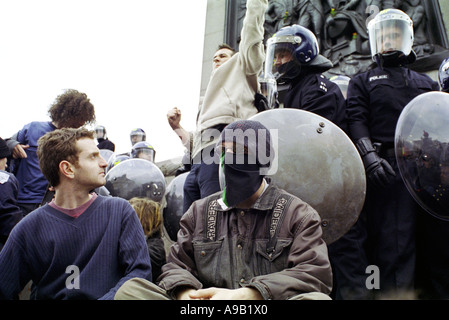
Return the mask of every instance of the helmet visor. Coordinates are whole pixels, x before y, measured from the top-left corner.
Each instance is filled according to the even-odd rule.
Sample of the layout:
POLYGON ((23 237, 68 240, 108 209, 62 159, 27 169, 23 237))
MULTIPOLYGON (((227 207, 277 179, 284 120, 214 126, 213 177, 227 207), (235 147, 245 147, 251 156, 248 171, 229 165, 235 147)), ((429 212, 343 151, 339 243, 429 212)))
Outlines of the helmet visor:
POLYGON ((105 138, 105 132, 104 128, 100 127, 96 127, 98 128, 95 128, 95 131, 97 139, 105 138))
POLYGON ((146 148, 137 148, 135 151, 135 158, 139 158, 148 160, 152 162, 154 162, 155 157, 155 153, 154 149, 146 148))
POLYGON ((267 41, 267 45, 264 74, 266 78, 278 79, 287 71, 285 67, 281 67, 294 59, 294 54, 296 46, 301 42, 301 38, 296 36, 281 36, 279 37, 272 37, 267 41))
POLYGON ((412 21, 404 14, 393 13, 389 14, 384 14, 381 18, 370 21, 368 28, 371 52, 372 56, 373 57, 379 54, 385 54, 398 51, 403 53, 404 55, 408 56, 411 52, 414 39, 412 21))
POLYGON ((138 142, 145 141, 145 133, 141 132, 132 132, 130 136, 131 144, 133 145, 137 143, 138 142))

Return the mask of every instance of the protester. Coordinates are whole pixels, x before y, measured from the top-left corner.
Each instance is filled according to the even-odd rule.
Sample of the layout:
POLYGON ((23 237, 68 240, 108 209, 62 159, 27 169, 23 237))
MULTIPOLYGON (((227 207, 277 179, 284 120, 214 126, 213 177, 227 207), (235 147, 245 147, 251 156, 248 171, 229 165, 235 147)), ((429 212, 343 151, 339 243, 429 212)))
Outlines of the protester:
POLYGON ((129 201, 136 212, 142 226, 145 236, 152 267, 152 277, 154 281, 161 273, 161 268, 166 262, 166 255, 164 243, 161 237, 161 231, 163 224, 163 219, 159 204, 157 202, 147 198, 133 197, 129 201))
POLYGON ((269 166, 274 157, 270 133, 259 121, 241 120, 229 124, 221 134, 217 147, 225 180, 225 190, 196 201, 181 218, 177 241, 171 248, 166 264, 162 268, 162 274, 157 280, 158 286, 146 280, 137 278, 127 281, 117 292, 115 299, 276 299, 328 299, 332 284, 332 273, 322 232, 318 213, 302 200, 267 182, 260 170, 269 166), (256 139, 244 139, 252 132, 256 139), (269 162, 260 160, 268 158, 262 152, 269 155, 269 162))
POLYGON ((126 200, 115 197, 102 197, 90 191, 105 184, 105 174, 106 162, 101 156, 94 139, 94 132, 82 128, 78 129, 64 128, 47 133, 39 139, 37 151, 38 160, 43 173, 55 190, 55 198, 49 203, 30 213, 14 227, 0 255, 0 299, 15 299, 28 282, 32 281, 31 294, 30 299, 112 299, 118 289, 125 281, 138 276, 151 281, 151 265, 142 228, 134 210, 126 200))
MULTIPOLYGON (((240 119, 247 119, 259 112, 255 105, 255 96, 259 91, 258 77, 262 70, 265 55, 263 42, 265 14, 268 4, 268 0, 247 0, 246 5, 246 12, 241 33, 241 40, 239 44, 239 52, 235 52, 228 44, 220 45, 213 58, 213 70, 204 96, 198 112, 196 129, 193 133, 191 155, 193 163, 184 185, 184 212, 188 209, 193 201, 203 198, 220 190, 218 173, 218 160, 213 150, 221 131, 227 124, 240 119)), ((171 126, 182 140, 185 146, 190 145, 186 139, 187 133, 182 131, 179 125, 180 117, 178 112, 168 119, 171 126)))
POLYGON ((18 204, 25 215, 38 207, 41 203, 48 188, 48 182, 45 178, 40 170, 36 152, 38 139, 43 135, 58 128, 76 128, 95 122, 95 111, 93 106, 86 94, 73 89, 69 89, 57 97, 55 101, 50 107, 48 111, 51 121, 39 122, 35 121, 27 124, 8 141, 8 147, 9 147, 14 159, 11 170, 16 176, 19 182, 18 204))

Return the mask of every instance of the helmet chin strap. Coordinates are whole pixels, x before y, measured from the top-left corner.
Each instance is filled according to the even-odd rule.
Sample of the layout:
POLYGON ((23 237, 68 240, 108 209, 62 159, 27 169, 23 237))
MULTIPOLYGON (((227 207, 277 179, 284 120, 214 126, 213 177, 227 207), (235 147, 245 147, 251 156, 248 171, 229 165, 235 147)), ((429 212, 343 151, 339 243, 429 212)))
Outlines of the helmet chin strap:
POLYGON ((412 51, 407 57, 403 52, 399 51, 392 51, 387 53, 379 54, 375 55, 375 60, 376 62, 381 68, 386 67, 394 67, 407 65, 412 63, 416 61, 416 55, 412 49, 412 51))

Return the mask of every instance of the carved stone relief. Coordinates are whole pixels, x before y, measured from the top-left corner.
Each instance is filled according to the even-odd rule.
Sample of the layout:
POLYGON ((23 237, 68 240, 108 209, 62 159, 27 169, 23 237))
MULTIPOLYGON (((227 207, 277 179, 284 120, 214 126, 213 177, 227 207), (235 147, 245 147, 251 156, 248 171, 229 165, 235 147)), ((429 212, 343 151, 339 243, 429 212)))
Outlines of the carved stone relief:
MULTIPOLYGON (((334 68, 328 71, 329 76, 340 74, 351 77, 368 69, 372 62, 369 45, 367 29, 367 24, 380 10, 390 8, 397 8, 407 13, 413 21, 415 37, 414 50, 418 58, 411 68, 423 72, 437 69, 444 58, 449 57, 448 40, 442 19, 438 0, 269 0, 269 4, 265 18, 265 41, 284 26, 299 24, 308 28, 315 33, 319 42, 321 53, 333 62, 334 68)), ((227 24, 231 31, 226 33, 226 42, 238 48, 239 36, 246 10, 246 0, 227 0, 227 24)))

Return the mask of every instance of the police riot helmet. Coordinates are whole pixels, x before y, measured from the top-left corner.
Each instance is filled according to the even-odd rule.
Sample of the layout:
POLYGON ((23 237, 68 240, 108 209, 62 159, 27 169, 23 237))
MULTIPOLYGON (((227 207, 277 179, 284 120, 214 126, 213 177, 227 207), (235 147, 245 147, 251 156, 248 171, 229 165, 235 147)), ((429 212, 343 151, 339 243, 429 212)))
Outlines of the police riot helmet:
POLYGON ((411 55, 415 56, 412 48, 414 41, 413 21, 411 19, 406 13, 398 9, 385 9, 378 13, 368 24, 368 30, 372 59, 377 62, 378 57, 401 54, 407 57, 411 55))
POLYGON ((440 66, 439 71, 439 80, 441 88, 442 91, 447 92, 449 93, 449 58, 446 58, 442 63, 440 66))
POLYGON ((96 134, 97 139, 106 139, 106 129, 105 127, 101 125, 97 125, 94 130, 96 134))
POLYGON ((265 76, 273 75, 277 79, 292 79, 300 73, 301 67, 308 66, 320 67, 326 70, 330 69, 333 65, 329 60, 320 54, 318 41, 315 35, 308 29, 299 25, 293 25, 282 28, 267 41, 267 50, 265 64, 265 76), (291 60, 281 65, 278 59, 280 54, 284 54, 291 55, 291 60))
POLYGON ((113 154, 113 155, 109 157, 108 164, 106 170, 106 174, 110 170, 115 166, 124 161, 130 159, 130 156, 126 154, 113 154))
POLYGON ((141 158, 154 162, 156 153, 152 145, 149 143, 145 141, 135 143, 132 147, 131 154, 131 158, 141 158))
POLYGON ((147 140, 146 139, 146 134, 144 130, 140 128, 136 128, 131 131, 130 136, 131 144, 133 145, 138 142, 147 140))

